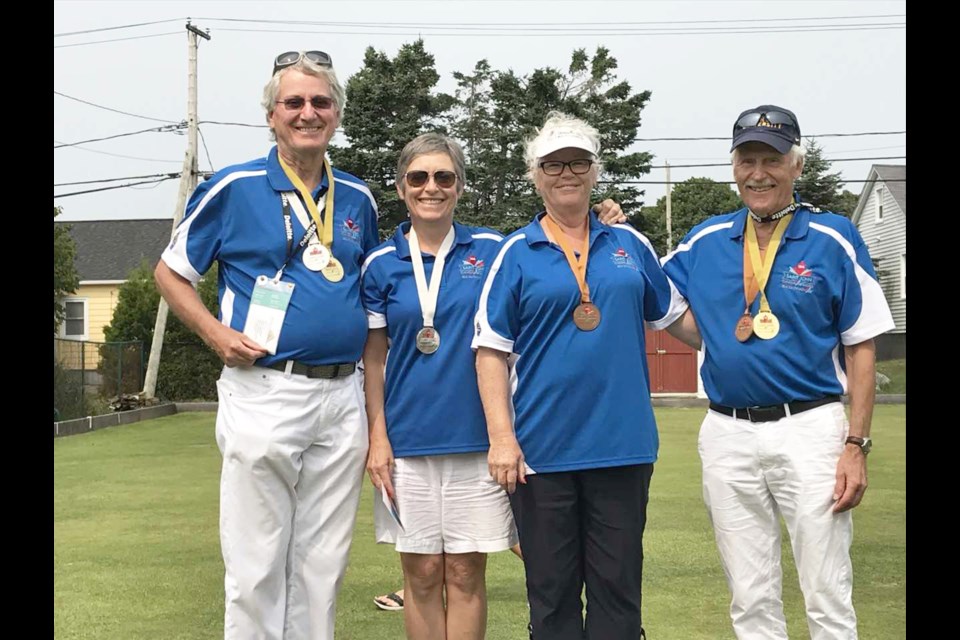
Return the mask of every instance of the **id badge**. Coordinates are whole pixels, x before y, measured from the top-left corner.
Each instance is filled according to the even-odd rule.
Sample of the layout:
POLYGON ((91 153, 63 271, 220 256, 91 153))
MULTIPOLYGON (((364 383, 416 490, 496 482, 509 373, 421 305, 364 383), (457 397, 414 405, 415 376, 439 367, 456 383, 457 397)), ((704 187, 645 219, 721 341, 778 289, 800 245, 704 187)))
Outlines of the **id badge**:
POLYGON ((243 332, 272 355, 276 354, 279 339, 287 308, 295 285, 290 282, 277 281, 262 275, 257 277, 243 332))

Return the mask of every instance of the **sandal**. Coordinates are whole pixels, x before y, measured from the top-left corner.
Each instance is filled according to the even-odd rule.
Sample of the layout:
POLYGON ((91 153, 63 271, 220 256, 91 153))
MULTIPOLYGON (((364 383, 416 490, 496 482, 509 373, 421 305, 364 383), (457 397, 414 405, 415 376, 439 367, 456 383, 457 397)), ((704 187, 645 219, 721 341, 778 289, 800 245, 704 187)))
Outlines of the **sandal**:
POLYGON ((392 611, 396 611, 403 610, 404 606, 403 598, 396 593, 391 593, 374 598, 374 602, 377 607, 383 610, 392 611))

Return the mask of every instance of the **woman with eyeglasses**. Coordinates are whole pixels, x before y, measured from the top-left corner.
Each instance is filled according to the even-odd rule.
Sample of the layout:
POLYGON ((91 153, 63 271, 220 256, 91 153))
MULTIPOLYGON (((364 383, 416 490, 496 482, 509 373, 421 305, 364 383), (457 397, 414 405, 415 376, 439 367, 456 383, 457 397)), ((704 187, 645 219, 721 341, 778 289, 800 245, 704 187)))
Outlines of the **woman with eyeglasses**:
POLYGON ((681 322, 687 305, 674 296, 649 240, 628 225, 602 226, 589 209, 590 196, 602 170, 598 132, 586 122, 555 111, 525 147, 529 175, 545 207, 529 225, 504 238, 485 278, 476 315, 477 376, 489 431, 489 472, 508 493, 523 549, 531 617, 531 637, 538 640, 636 640, 642 636, 641 609, 642 544, 649 487, 658 448, 658 435, 650 401, 644 330, 645 322, 658 329, 681 322), (586 586, 587 619, 580 596, 586 586))
MULTIPOLYGON (((375 500, 375 523, 378 541, 392 543, 400 553, 404 577, 403 606, 407 636, 412 639, 445 637, 480 640, 485 636, 487 609, 485 586, 486 553, 508 550, 518 542, 507 495, 487 472, 488 437, 470 346, 476 298, 503 236, 493 230, 454 223, 455 206, 465 187, 465 159, 458 143, 437 133, 425 133, 407 144, 399 156, 396 189, 406 205, 411 220, 400 225, 393 237, 368 254, 364 264, 362 292, 370 329, 364 357, 370 444, 367 468, 374 486, 396 502, 398 519, 392 517, 380 494, 375 500)), ((619 207, 608 201, 606 218, 621 219, 619 207)))

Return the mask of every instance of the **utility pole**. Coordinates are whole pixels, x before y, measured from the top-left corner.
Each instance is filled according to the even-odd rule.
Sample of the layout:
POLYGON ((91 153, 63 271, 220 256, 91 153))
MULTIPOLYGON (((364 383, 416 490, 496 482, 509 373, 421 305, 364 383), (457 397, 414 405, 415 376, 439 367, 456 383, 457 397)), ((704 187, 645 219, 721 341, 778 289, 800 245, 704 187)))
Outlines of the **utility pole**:
POLYGON ((668 161, 665 161, 666 179, 666 221, 667 243, 667 252, 671 251, 673 247, 672 236, 671 199, 671 193, 672 189, 670 173, 670 166, 668 161))
MULTIPOLYGON (((186 27, 188 38, 188 94, 187 105, 188 143, 183 164, 176 207, 174 212, 171 237, 182 218, 188 195, 193 192, 197 184, 198 167, 197 156, 198 131, 197 116, 197 62, 198 36, 210 41, 210 35, 197 29, 188 20, 186 27)), ((149 359, 142 394, 143 399, 149 401, 154 400, 161 353, 169 307, 161 296, 158 309, 149 359)))

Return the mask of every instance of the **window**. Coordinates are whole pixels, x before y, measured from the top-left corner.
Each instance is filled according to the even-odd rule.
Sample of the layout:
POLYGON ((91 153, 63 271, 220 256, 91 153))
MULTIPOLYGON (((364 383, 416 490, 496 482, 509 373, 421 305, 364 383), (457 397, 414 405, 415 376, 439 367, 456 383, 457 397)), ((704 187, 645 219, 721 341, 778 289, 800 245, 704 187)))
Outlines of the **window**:
POLYGON ((876 222, 882 222, 883 218, 883 209, 885 193, 885 189, 883 185, 876 188, 875 194, 876 200, 875 204, 876 216, 876 222))
POLYGON ((60 328, 61 336, 68 339, 83 340, 87 340, 87 303, 86 299, 69 298, 64 300, 65 314, 65 318, 60 328))
POLYGON ((902 253, 900 257, 900 298, 904 300, 906 299, 906 253, 902 253))

